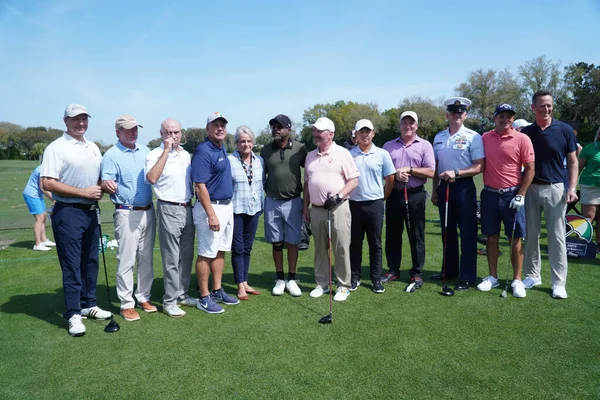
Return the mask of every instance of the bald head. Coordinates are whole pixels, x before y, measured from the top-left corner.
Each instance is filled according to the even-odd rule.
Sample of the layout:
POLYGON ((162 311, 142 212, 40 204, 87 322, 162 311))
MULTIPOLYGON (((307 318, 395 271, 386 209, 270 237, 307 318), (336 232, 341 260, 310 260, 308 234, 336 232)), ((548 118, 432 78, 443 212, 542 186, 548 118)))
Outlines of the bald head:
POLYGON ((168 118, 161 123, 161 130, 160 128, 161 137, 163 141, 169 138, 173 138, 173 147, 176 148, 180 144, 182 135, 181 126, 180 122, 174 119, 168 118))

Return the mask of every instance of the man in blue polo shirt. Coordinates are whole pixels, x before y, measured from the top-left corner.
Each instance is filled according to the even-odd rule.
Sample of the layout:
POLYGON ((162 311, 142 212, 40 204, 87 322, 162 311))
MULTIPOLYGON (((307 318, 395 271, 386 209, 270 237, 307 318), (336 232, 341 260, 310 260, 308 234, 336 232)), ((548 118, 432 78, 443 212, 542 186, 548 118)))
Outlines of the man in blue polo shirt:
POLYGON ((233 206, 231 202, 233 195, 233 188, 231 168, 224 143, 227 133, 227 120, 219 111, 209 115, 207 119, 207 139, 197 147, 192 159, 192 175, 197 201, 193 208, 194 223, 197 229, 198 253, 196 264, 196 271, 201 297, 197 305, 198 309, 213 314, 223 313, 224 309, 216 303, 233 304, 238 304, 239 300, 226 294, 221 286, 222 275, 224 266, 224 252, 231 250, 233 235, 233 206), (213 290, 209 292, 208 286, 209 272, 213 275, 212 284, 213 290))
POLYGON ((576 188, 578 175, 577 145, 573 129, 568 125, 552 117, 553 101, 551 93, 547 91, 537 91, 532 98, 532 108, 537 121, 521 130, 532 140, 535 156, 535 175, 526 195, 525 207, 527 224, 526 225, 527 238, 524 251, 524 273, 527 277, 522 281, 526 289, 541 285, 541 259, 539 241, 541 230, 541 213, 544 212, 548 239, 548 256, 552 271, 552 298, 567 299, 566 284, 568 265, 567 261, 564 217, 566 204, 577 200, 576 188), (565 193, 565 180, 568 174, 569 186, 565 193), (566 157, 567 168, 563 165, 566 157))
POLYGON ((146 157, 149 151, 146 146, 137 144, 138 128, 142 127, 131 115, 122 115, 114 122, 118 142, 105 153, 102 162, 101 175, 103 191, 110 194, 111 201, 115 204, 114 223, 115 237, 118 242, 117 256, 117 293, 121 302, 121 316, 127 321, 139 320, 140 316, 134 308, 135 302, 133 297, 134 283, 134 268, 137 258, 137 289, 135 293, 139 308, 149 313, 156 312, 158 308, 149 302, 153 278, 153 255, 155 236, 156 217, 152 209, 152 187, 145 179, 144 169, 146 157))
POLYGON ((350 150, 360 174, 357 187, 351 192, 349 205, 352 218, 351 225, 351 238, 350 249, 351 283, 350 291, 355 291, 360 284, 362 261, 362 245, 365 234, 369 245, 370 276, 373 293, 384 293, 384 288, 381 282, 382 258, 382 251, 381 238, 384 215, 384 201, 390 194, 394 184, 395 169, 391 158, 388 152, 376 146, 372 142, 375 132, 372 122, 367 119, 360 119, 355 126, 355 133, 358 144, 350 150))
MULTIPOLYGON (((483 172, 485 157, 482 139, 478 133, 462 125, 467 117, 467 109, 471 104, 471 100, 460 97, 448 98, 444 103, 447 110, 446 116, 449 123, 449 128, 437 134, 434 140, 434 151, 437 167, 437 172, 433 178, 433 187, 432 202, 439 207, 440 221, 445 221, 446 215, 446 191, 449 184, 448 225, 446 230, 442 223, 442 238, 446 244, 445 257, 446 279, 459 278, 456 290, 466 290, 474 285, 477 272, 477 255, 476 251, 477 239, 476 201, 477 197, 473 176, 483 172), (460 231, 460 262, 459 260, 457 227, 460 231)), ((442 274, 435 274, 431 279, 439 279, 443 278, 442 274)))

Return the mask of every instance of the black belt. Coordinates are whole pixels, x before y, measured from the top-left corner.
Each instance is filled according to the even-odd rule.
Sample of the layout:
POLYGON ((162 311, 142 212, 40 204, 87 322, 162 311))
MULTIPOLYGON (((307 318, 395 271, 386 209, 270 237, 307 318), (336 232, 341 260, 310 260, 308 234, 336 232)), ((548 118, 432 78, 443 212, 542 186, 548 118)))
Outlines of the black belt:
POLYGON ((164 203, 171 205, 181 206, 184 207, 190 207, 191 205, 191 201, 189 201, 185 203, 174 202, 162 200, 159 199, 158 201, 164 203))
POLYGON ((227 199, 225 200, 211 200, 211 204, 222 205, 227 205, 231 203, 231 199, 227 199))
POLYGON ((117 209, 124 210, 145 211, 148 210, 152 208, 152 204, 150 204, 146 206, 141 206, 121 205, 115 205, 116 210, 117 209))
POLYGON ((538 179, 534 179, 532 182, 532 184, 543 185, 549 185, 553 184, 553 182, 543 181, 538 179))
POLYGON ((56 202, 61 206, 66 207, 70 207, 89 211, 94 210, 98 207, 96 203, 89 204, 79 203, 74 203, 56 202))
POLYGON ((520 187, 519 185, 511 187, 506 188, 502 188, 498 189, 490 187, 486 185, 484 185, 484 190, 494 193, 502 194, 515 191, 519 189, 520 187))
MULTIPOLYGON (((424 185, 419 186, 410 188, 407 188, 407 192, 408 194, 419 193, 424 191, 424 185)), ((395 188, 393 189, 399 192, 402 193, 404 192, 404 188, 395 188)))
POLYGON ((311 203, 311 207, 318 208, 324 208, 324 205, 316 205, 311 203))

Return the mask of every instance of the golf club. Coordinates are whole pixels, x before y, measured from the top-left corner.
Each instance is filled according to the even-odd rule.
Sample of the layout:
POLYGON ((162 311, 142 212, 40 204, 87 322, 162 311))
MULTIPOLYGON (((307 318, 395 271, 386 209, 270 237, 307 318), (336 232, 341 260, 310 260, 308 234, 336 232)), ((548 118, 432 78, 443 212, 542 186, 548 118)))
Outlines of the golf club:
POLYGON ((515 227, 516 229, 517 213, 519 211, 516 211, 514 216, 514 220, 513 224, 512 229, 511 239, 509 243, 510 250, 509 251, 509 268, 507 269, 507 273, 505 287, 504 291, 500 294, 502 298, 507 298, 507 295, 508 285, 510 273, 512 270, 512 253, 513 255, 512 248, 512 244, 514 241, 515 227))
MULTIPOLYGON (((411 252, 412 252, 411 241, 411 233, 410 216, 408 200, 407 183, 405 183, 404 187, 404 191, 405 209, 406 215, 407 235, 409 243, 409 247, 411 248, 411 252)), ((416 288, 416 284, 417 283, 413 282, 406 286, 407 287, 403 290, 408 293, 414 293, 414 292, 416 288)))
MULTIPOLYGON (((106 281, 107 297, 109 305, 108 310, 110 311, 112 304, 110 298, 110 294, 108 280, 107 270, 105 258, 105 252, 104 248, 103 237, 101 227, 101 220, 100 209, 98 203, 96 203, 96 213, 98 221, 98 226, 100 238, 100 243, 106 281)), ((113 317, 112 312, 109 324, 103 330, 108 333, 113 333, 119 331, 120 327, 113 317)))
POLYGON ((332 317, 332 284, 331 247, 331 210, 328 210, 328 255, 329 277, 329 314, 320 318, 318 322, 322 324, 330 324, 333 322, 332 317))
POLYGON ((446 184, 445 205, 444 233, 443 256, 443 269, 442 274, 443 280, 442 295, 447 296, 454 296, 454 290, 450 288, 446 285, 446 265, 447 261, 446 258, 447 252, 446 253, 447 244, 447 234, 448 220, 449 198, 450 185, 448 181, 446 184))

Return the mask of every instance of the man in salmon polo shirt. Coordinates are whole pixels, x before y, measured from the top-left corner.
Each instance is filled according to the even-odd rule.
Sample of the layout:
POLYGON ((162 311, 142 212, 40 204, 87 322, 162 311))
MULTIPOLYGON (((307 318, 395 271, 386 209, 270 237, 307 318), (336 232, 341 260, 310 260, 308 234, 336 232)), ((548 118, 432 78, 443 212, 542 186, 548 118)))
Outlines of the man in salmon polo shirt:
POLYGON ((347 197, 358 184, 359 171, 349 151, 333 142, 335 127, 333 122, 329 118, 321 117, 313 124, 309 126, 312 130, 313 141, 318 148, 308 153, 305 163, 304 201, 303 216, 306 221, 311 223, 315 246, 314 255, 314 260, 316 287, 311 291, 310 296, 316 298, 329 291, 328 235, 328 219, 331 218, 331 242, 338 288, 335 295, 334 300, 343 301, 348 298, 351 281, 349 244, 350 246, 351 216, 347 197))
POLYGON ((508 103, 497 106, 494 115, 495 129, 482 135, 485 153, 486 165, 483 174, 484 188, 481 193, 481 226, 482 234, 487 236, 486 250, 489 269, 489 274, 476 288, 481 291, 487 291, 499 286, 498 267, 499 245, 501 223, 504 223, 504 230, 511 243, 511 261, 513 269, 513 275, 512 290, 513 296, 521 298, 526 296, 525 288, 521 280, 521 275, 523 264, 523 250, 521 238, 525 236, 525 194, 533 179, 534 173, 534 152, 530 138, 512 127, 516 110, 508 103), (524 173, 521 175, 521 166, 524 166, 524 173))

